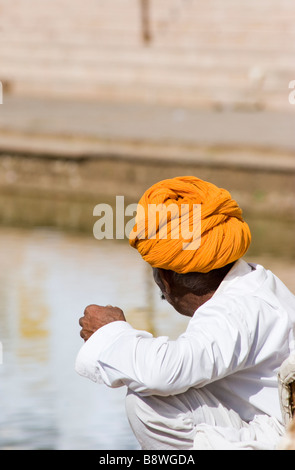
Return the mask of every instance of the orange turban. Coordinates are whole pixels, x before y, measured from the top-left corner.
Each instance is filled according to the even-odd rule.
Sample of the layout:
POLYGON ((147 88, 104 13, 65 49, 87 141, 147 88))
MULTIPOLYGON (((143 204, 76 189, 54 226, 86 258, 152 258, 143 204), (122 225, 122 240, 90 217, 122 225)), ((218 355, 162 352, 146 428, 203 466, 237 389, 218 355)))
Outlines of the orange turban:
POLYGON ((246 253, 251 241, 251 235, 249 227, 242 217, 242 211, 227 190, 219 188, 213 184, 192 176, 185 176, 161 181, 150 188, 145 192, 139 201, 135 225, 130 234, 129 241, 131 246, 137 249, 145 261, 149 263, 152 267, 172 270, 179 273, 198 272, 206 273, 214 269, 220 268, 240 258, 246 253), (179 223, 183 224, 186 220, 189 231, 190 237, 184 237, 179 229, 179 223), (149 217, 149 209, 157 206, 158 213, 151 227, 149 217), (194 212, 193 208, 200 208, 199 212, 194 212), (179 236, 175 236, 175 228, 177 228, 179 236), (195 234, 198 232, 199 242, 195 234), (163 229, 167 236, 163 236, 163 229))

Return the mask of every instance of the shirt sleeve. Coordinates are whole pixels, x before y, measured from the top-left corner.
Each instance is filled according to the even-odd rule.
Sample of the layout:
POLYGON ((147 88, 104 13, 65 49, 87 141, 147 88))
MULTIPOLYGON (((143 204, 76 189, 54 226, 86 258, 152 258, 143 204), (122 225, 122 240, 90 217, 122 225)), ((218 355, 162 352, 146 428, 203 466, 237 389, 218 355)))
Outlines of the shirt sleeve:
POLYGON ((181 393, 192 387, 200 387, 234 372, 244 364, 249 353, 249 335, 239 315, 223 314, 221 307, 216 315, 216 308, 208 308, 202 313, 198 311, 190 322, 186 332, 172 342, 167 336, 153 337, 149 332, 136 330, 127 322, 117 321, 106 325, 92 335, 79 352, 76 362, 76 371, 81 375, 87 377, 96 382, 112 387, 126 386, 135 392, 144 395, 157 395, 166 396, 181 393))

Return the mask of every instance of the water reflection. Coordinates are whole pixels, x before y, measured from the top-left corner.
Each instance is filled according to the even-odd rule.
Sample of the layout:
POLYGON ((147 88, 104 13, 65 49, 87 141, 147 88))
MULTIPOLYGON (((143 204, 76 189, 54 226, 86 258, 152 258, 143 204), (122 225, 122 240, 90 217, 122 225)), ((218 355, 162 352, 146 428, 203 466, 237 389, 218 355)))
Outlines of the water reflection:
MULTIPOLYGON (((137 328, 147 329, 156 335, 167 335, 174 339, 186 327, 187 319, 179 315, 165 302, 160 299, 159 292, 152 279, 151 269, 126 242, 98 241, 84 236, 68 235, 43 229, 23 231, 14 229, 0 229, 0 339, 3 345, 3 363, 0 367, 0 449, 134 449, 138 447, 125 416, 124 399, 125 389, 110 390, 79 377, 74 370, 75 357, 82 343, 78 321, 86 305, 93 303, 119 305, 124 311, 129 322, 137 328)), ((295 292, 294 267, 287 261, 269 257, 250 261, 261 262, 275 272, 295 292)))
POLYGON ((82 343, 78 321, 86 305, 94 303, 119 305, 124 311, 128 320, 137 328, 144 328, 156 334, 167 334, 174 338, 185 326, 187 320, 178 316, 168 305, 161 301, 151 276, 151 270, 125 242, 98 241, 84 237, 67 235, 52 231, 42 230, 23 231, 1 228, 0 235, 0 339, 3 345, 3 363, 0 367, 0 448, 6 449, 133 449, 138 447, 125 416, 124 402, 125 389, 112 390, 98 386, 78 376, 74 370, 75 357, 82 343))

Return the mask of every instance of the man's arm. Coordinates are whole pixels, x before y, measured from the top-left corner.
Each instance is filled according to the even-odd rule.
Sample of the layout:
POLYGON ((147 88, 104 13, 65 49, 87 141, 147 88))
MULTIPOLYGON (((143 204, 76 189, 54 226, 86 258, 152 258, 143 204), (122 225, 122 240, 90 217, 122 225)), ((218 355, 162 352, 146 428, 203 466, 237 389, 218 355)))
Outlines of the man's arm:
POLYGON ((248 335, 240 333, 244 330, 239 323, 234 323, 230 320, 231 316, 207 308, 203 315, 198 311, 197 317, 191 321, 187 331, 176 340, 172 341, 163 336, 155 338, 148 332, 136 330, 122 318, 123 311, 112 311, 108 321, 104 307, 99 307, 96 311, 93 306, 87 309, 85 319, 80 321, 83 327, 81 334, 85 338, 90 334, 89 338, 81 349, 76 362, 76 372, 97 382, 104 383, 111 387, 126 386, 135 392, 144 395, 159 395, 166 396, 181 393, 194 386, 201 387, 236 370, 245 359, 249 351, 248 335))

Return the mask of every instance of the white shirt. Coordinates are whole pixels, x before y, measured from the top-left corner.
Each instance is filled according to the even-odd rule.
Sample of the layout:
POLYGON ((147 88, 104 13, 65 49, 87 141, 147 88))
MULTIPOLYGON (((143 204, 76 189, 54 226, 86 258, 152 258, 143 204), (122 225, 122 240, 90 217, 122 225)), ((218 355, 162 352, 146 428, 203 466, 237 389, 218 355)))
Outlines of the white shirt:
POLYGON ((99 383, 112 387, 126 386, 135 392, 144 396, 153 395, 167 396, 182 393, 192 387, 199 388, 204 386, 225 406, 236 411, 242 419, 248 422, 258 414, 266 414, 282 421, 278 392, 277 377, 278 369, 294 347, 295 327, 295 297, 275 275, 261 266, 247 263, 243 260, 238 260, 222 282, 212 298, 200 307, 191 318, 185 332, 172 342, 168 337, 154 338, 149 332, 136 330, 128 322, 118 321, 106 325, 93 334, 80 350, 76 362, 76 370, 79 374, 99 383))

